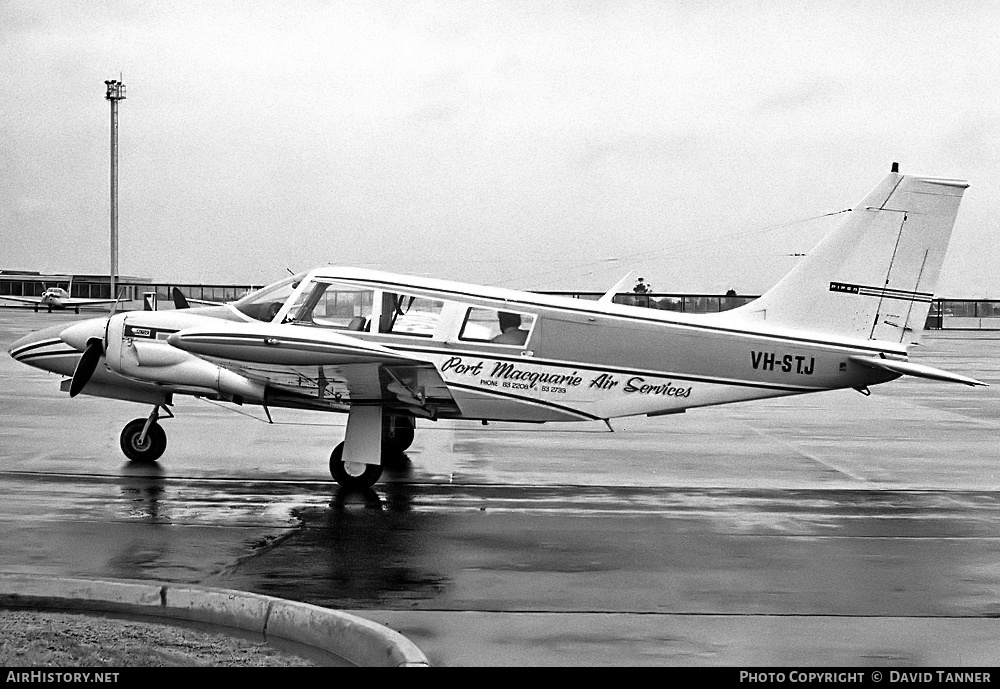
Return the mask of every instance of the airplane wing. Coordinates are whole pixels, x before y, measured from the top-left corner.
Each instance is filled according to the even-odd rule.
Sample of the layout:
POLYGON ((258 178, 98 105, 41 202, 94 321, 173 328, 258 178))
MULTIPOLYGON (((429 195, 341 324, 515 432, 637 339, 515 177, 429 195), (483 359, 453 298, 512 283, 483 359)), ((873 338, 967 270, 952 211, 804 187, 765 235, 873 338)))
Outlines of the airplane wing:
POLYGON ((4 295, 5 296, 0 296, 0 299, 22 303, 31 304, 41 304, 41 298, 35 297, 16 297, 4 295))
POLYGON ((62 300, 65 305, 73 307, 77 306, 98 305, 112 304, 117 302, 120 300, 112 299, 102 299, 80 298, 70 298, 62 300))
POLYGON ((335 331, 274 324, 252 323, 186 329, 168 337, 169 344, 266 385, 270 403, 301 408, 346 411, 354 404, 375 404, 427 418, 451 415, 459 409, 447 385, 432 363, 335 331))

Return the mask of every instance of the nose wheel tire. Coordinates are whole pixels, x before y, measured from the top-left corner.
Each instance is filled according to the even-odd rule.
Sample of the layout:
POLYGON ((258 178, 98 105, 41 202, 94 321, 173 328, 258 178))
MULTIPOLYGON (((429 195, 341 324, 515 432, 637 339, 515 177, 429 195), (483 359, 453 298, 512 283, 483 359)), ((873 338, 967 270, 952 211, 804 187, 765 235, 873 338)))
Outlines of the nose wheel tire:
POLYGON ((147 419, 141 418, 132 421, 125 426, 121 434, 120 443, 123 452, 132 462, 151 463, 159 459, 166 449, 166 435, 161 426, 155 422, 151 424, 143 442, 139 442, 147 419))
POLYGON ((334 449, 330 457, 330 472, 334 479, 343 487, 349 489, 365 489, 370 488, 380 479, 382 472, 382 466, 365 464, 352 463, 348 464, 343 461, 343 451, 344 443, 340 442, 334 449))

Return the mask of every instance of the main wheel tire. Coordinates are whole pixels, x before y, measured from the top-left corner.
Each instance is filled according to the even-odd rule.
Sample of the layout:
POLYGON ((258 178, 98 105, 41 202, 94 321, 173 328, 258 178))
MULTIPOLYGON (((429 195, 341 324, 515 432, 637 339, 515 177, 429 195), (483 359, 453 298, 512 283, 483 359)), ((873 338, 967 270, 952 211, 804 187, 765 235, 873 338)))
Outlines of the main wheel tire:
POLYGON ((151 463, 159 459, 165 451, 167 442, 166 435, 161 426, 155 422, 150 425, 144 442, 139 442, 142 432, 147 420, 140 418, 129 422, 124 428, 121 434, 120 443, 122 451, 131 461, 143 463, 151 463))
POLYGON ((359 475, 349 470, 343 459, 343 451, 344 443, 340 442, 334 449, 330 457, 330 471, 333 478, 343 487, 349 489, 369 489, 380 479, 382 472, 382 465, 361 464, 352 464, 352 468, 364 466, 364 470, 359 475))
POLYGON ((415 433, 415 423, 413 417, 402 415, 390 415, 386 414, 383 421, 382 441, 383 455, 394 455, 403 453, 412 444, 415 433))

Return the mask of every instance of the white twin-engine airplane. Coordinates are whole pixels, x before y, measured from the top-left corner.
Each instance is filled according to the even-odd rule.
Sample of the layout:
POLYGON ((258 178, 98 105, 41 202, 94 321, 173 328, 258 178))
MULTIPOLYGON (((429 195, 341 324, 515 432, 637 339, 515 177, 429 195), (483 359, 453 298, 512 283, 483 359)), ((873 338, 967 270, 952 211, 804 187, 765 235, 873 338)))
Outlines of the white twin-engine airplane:
POLYGON ((120 446, 132 461, 155 461, 165 451, 166 437, 158 422, 161 408, 169 417, 174 395, 192 395, 246 405, 320 410, 348 413, 345 438, 330 455, 331 475, 345 487, 371 487, 381 475, 383 459, 405 450, 412 442, 416 418, 551 422, 604 420, 633 415, 666 415, 697 407, 846 388, 860 390, 906 375, 984 386, 971 378, 907 361, 908 346, 920 337, 966 182, 902 175, 892 172, 792 272, 759 299, 727 313, 690 315, 611 303, 610 294, 597 302, 350 268, 321 268, 283 280, 227 305, 182 310, 129 312, 42 330, 15 342, 10 353, 18 361, 68 376, 61 390, 152 404, 151 414, 125 425, 120 446))
POLYGON ((53 310, 74 309, 78 315, 81 306, 96 306, 116 303, 116 299, 106 299, 71 297, 70 292, 66 289, 57 286, 46 288, 40 297, 11 296, 7 295, 0 296, 0 299, 33 305, 35 313, 42 307, 46 307, 49 313, 53 310))

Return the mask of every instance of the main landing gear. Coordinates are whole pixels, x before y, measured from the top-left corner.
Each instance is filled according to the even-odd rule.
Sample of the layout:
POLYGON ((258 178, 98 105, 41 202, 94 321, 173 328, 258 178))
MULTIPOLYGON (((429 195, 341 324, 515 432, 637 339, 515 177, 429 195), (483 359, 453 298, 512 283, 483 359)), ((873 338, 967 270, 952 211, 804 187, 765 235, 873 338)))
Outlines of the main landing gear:
POLYGON ((381 409, 377 407, 369 407, 351 411, 348 420, 347 438, 336 446, 330 456, 330 471, 333 478, 343 487, 349 489, 362 489, 371 488, 381 476, 385 461, 403 453, 410 445, 414 438, 414 420, 411 415, 381 414, 381 409), (365 442, 362 452, 371 453, 376 450, 376 460, 380 463, 373 463, 370 456, 353 458, 369 461, 344 461, 345 444, 351 439, 356 437, 360 440, 355 441, 354 448, 358 448, 358 442, 365 442), (381 430, 379 436, 373 437, 371 433, 376 428, 381 430))
POLYGON ((401 454, 410 447, 414 439, 415 433, 415 422, 412 416, 392 415, 388 414, 383 417, 382 447, 383 451, 383 457, 401 454))
MULTIPOLYGON (((414 438, 416 424, 412 415, 383 412, 379 406, 353 408, 349 413, 345 441, 338 444, 331 453, 329 464, 332 477, 343 487, 349 489, 370 489, 382 476, 383 464, 399 456, 409 448, 414 438), (351 447, 350 456, 345 460, 346 447, 351 447)), ((168 407, 157 404, 146 419, 138 418, 128 423, 121 432, 120 443, 123 453, 132 461, 139 464, 154 463, 164 454, 167 445, 166 435, 158 422, 161 410, 170 418, 174 416, 168 407)))
MULTIPOLYGON (((130 422, 124 427, 120 437, 120 445, 123 452, 131 461, 138 463, 152 463, 159 459, 166 449, 166 434, 158 423, 160 406, 156 406, 147 419, 138 418, 130 422)), ((174 417, 167 407, 162 407, 169 419, 174 417)))

